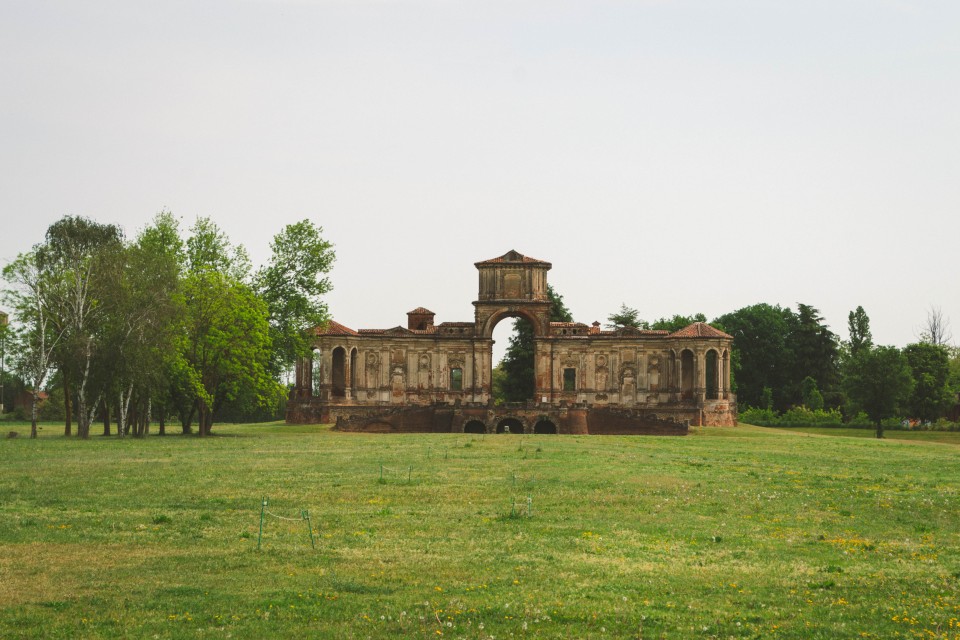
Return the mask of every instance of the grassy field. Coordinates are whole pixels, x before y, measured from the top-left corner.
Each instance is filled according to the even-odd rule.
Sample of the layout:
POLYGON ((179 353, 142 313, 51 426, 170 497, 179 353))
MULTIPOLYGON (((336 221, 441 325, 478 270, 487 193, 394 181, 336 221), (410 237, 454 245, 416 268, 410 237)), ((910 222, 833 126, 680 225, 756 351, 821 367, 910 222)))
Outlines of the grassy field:
POLYGON ((949 444, 830 436, 763 428, 695 429, 689 437, 484 436, 340 434, 323 427, 218 426, 218 437, 66 440, 49 427, 36 442, 22 437, 0 441, 0 638, 298 638, 960 638, 960 447, 949 444), (261 496, 269 496, 269 511, 290 521, 267 515, 261 552, 257 549, 261 496), (309 510, 316 549, 299 514, 309 510))
MULTIPOLYGON (((884 433, 885 438, 893 440, 901 440, 928 443, 933 442, 960 445, 960 432, 891 430, 887 429, 884 433)), ((803 427, 797 427, 788 429, 800 433, 847 437, 875 438, 875 430, 859 428, 803 427)))

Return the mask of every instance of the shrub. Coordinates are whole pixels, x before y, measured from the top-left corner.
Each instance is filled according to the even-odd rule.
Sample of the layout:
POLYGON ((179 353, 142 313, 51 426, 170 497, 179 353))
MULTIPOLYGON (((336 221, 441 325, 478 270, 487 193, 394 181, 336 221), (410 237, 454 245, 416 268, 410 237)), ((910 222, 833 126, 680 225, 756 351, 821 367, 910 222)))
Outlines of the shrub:
POLYGON ((860 411, 848 421, 848 426, 853 427, 870 428, 874 426, 872 422, 864 411, 860 411))
POLYGON ((779 418, 777 413, 771 409, 765 409, 759 408, 747 407, 740 412, 738 417, 739 421, 749 424, 761 426, 777 426, 779 418))

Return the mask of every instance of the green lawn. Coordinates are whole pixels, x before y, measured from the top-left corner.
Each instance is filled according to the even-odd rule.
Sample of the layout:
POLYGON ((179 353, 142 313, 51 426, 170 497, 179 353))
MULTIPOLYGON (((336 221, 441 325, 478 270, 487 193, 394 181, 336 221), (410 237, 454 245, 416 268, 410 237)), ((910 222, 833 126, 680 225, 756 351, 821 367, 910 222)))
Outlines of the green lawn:
POLYGON ((73 638, 382 638, 960 638, 960 446, 815 434, 751 427, 694 429, 689 437, 378 435, 334 433, 325 427, 217 426, 218 437, 67 440, 49 426, 38 441, 22 437, 0 441, 0 637, 73 638), (266 494, 270 512, 293 520, 267 518, 261 551, 257 551, 260 499, 266 494), (312 549, 301 510, 309 510, 317 547, 312 549))
MULTIPOLYGON (((960 432, 934 431, 918 431, 892 430, 886 429, 883 436, 888 439, 922 442, 926 443, 937 442, 949 444, 960 445, 960 432)), ((875 438, 875 430, 871 429, 853 428, 805 427, 796 427, 785 430, 812 434, 834 436, 868 438, 875 438)))

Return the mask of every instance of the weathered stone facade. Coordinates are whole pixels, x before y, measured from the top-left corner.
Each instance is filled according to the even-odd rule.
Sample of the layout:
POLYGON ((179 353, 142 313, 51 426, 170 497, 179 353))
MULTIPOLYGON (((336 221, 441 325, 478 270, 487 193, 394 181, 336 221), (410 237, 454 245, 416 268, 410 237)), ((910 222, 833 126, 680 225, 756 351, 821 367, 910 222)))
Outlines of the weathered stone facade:
POLYGON ((686 425, 735 425, 737 404, 729 386, 732 337, 702 322, 674 332, 628 329, 605 331, 597 324, 550 322, 546 275, 552 265, 512 251, 498 258, 478 263, 479 289, 474 321, 434 323, 434 314, 422 307, 408 313, 407 325, 384 330, 351 329, 332 321, 326 327, 315 329, 313 358, 299 360, 287 415, 288 422, 334 422, 344 429, 386 431, 500 431, 513 420, 514 432, 595 433, 686 433, 686 425), (491 394, 493 329, 502 319, 521 316, 531 324, 535 338, 535 397, 521 406, 494 407, 491 394))

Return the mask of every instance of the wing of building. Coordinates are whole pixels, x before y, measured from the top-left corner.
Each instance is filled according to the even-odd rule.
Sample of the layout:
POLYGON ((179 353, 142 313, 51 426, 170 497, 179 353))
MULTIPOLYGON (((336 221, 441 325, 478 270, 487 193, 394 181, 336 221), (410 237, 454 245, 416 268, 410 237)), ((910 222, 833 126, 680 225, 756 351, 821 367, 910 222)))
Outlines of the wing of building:
POLYGON ((511 251, 502 256, 474 264, 479 272, 479 289, 472 322, 435 322, 435 314, 422 306, 407 313, 407 324, 385 329, 351 329, 334 321, 312 330, 313 358, 299 360, 287 415, 288 423, 337 422, 340 429, 376 431, 607 433, 687 433, 687 425, 736 425, 736 401, 730 390, 730 355, 733 337, 705 323, 695 323, 675 332, 632 329, 602 330, 599 323, 551 322, 546 281, 551 264, 511 251), (527 319, 534 332, 534 397, 520 405, 495 405, 492 398, 492 334, 499 321, 516 317, 527 319))

